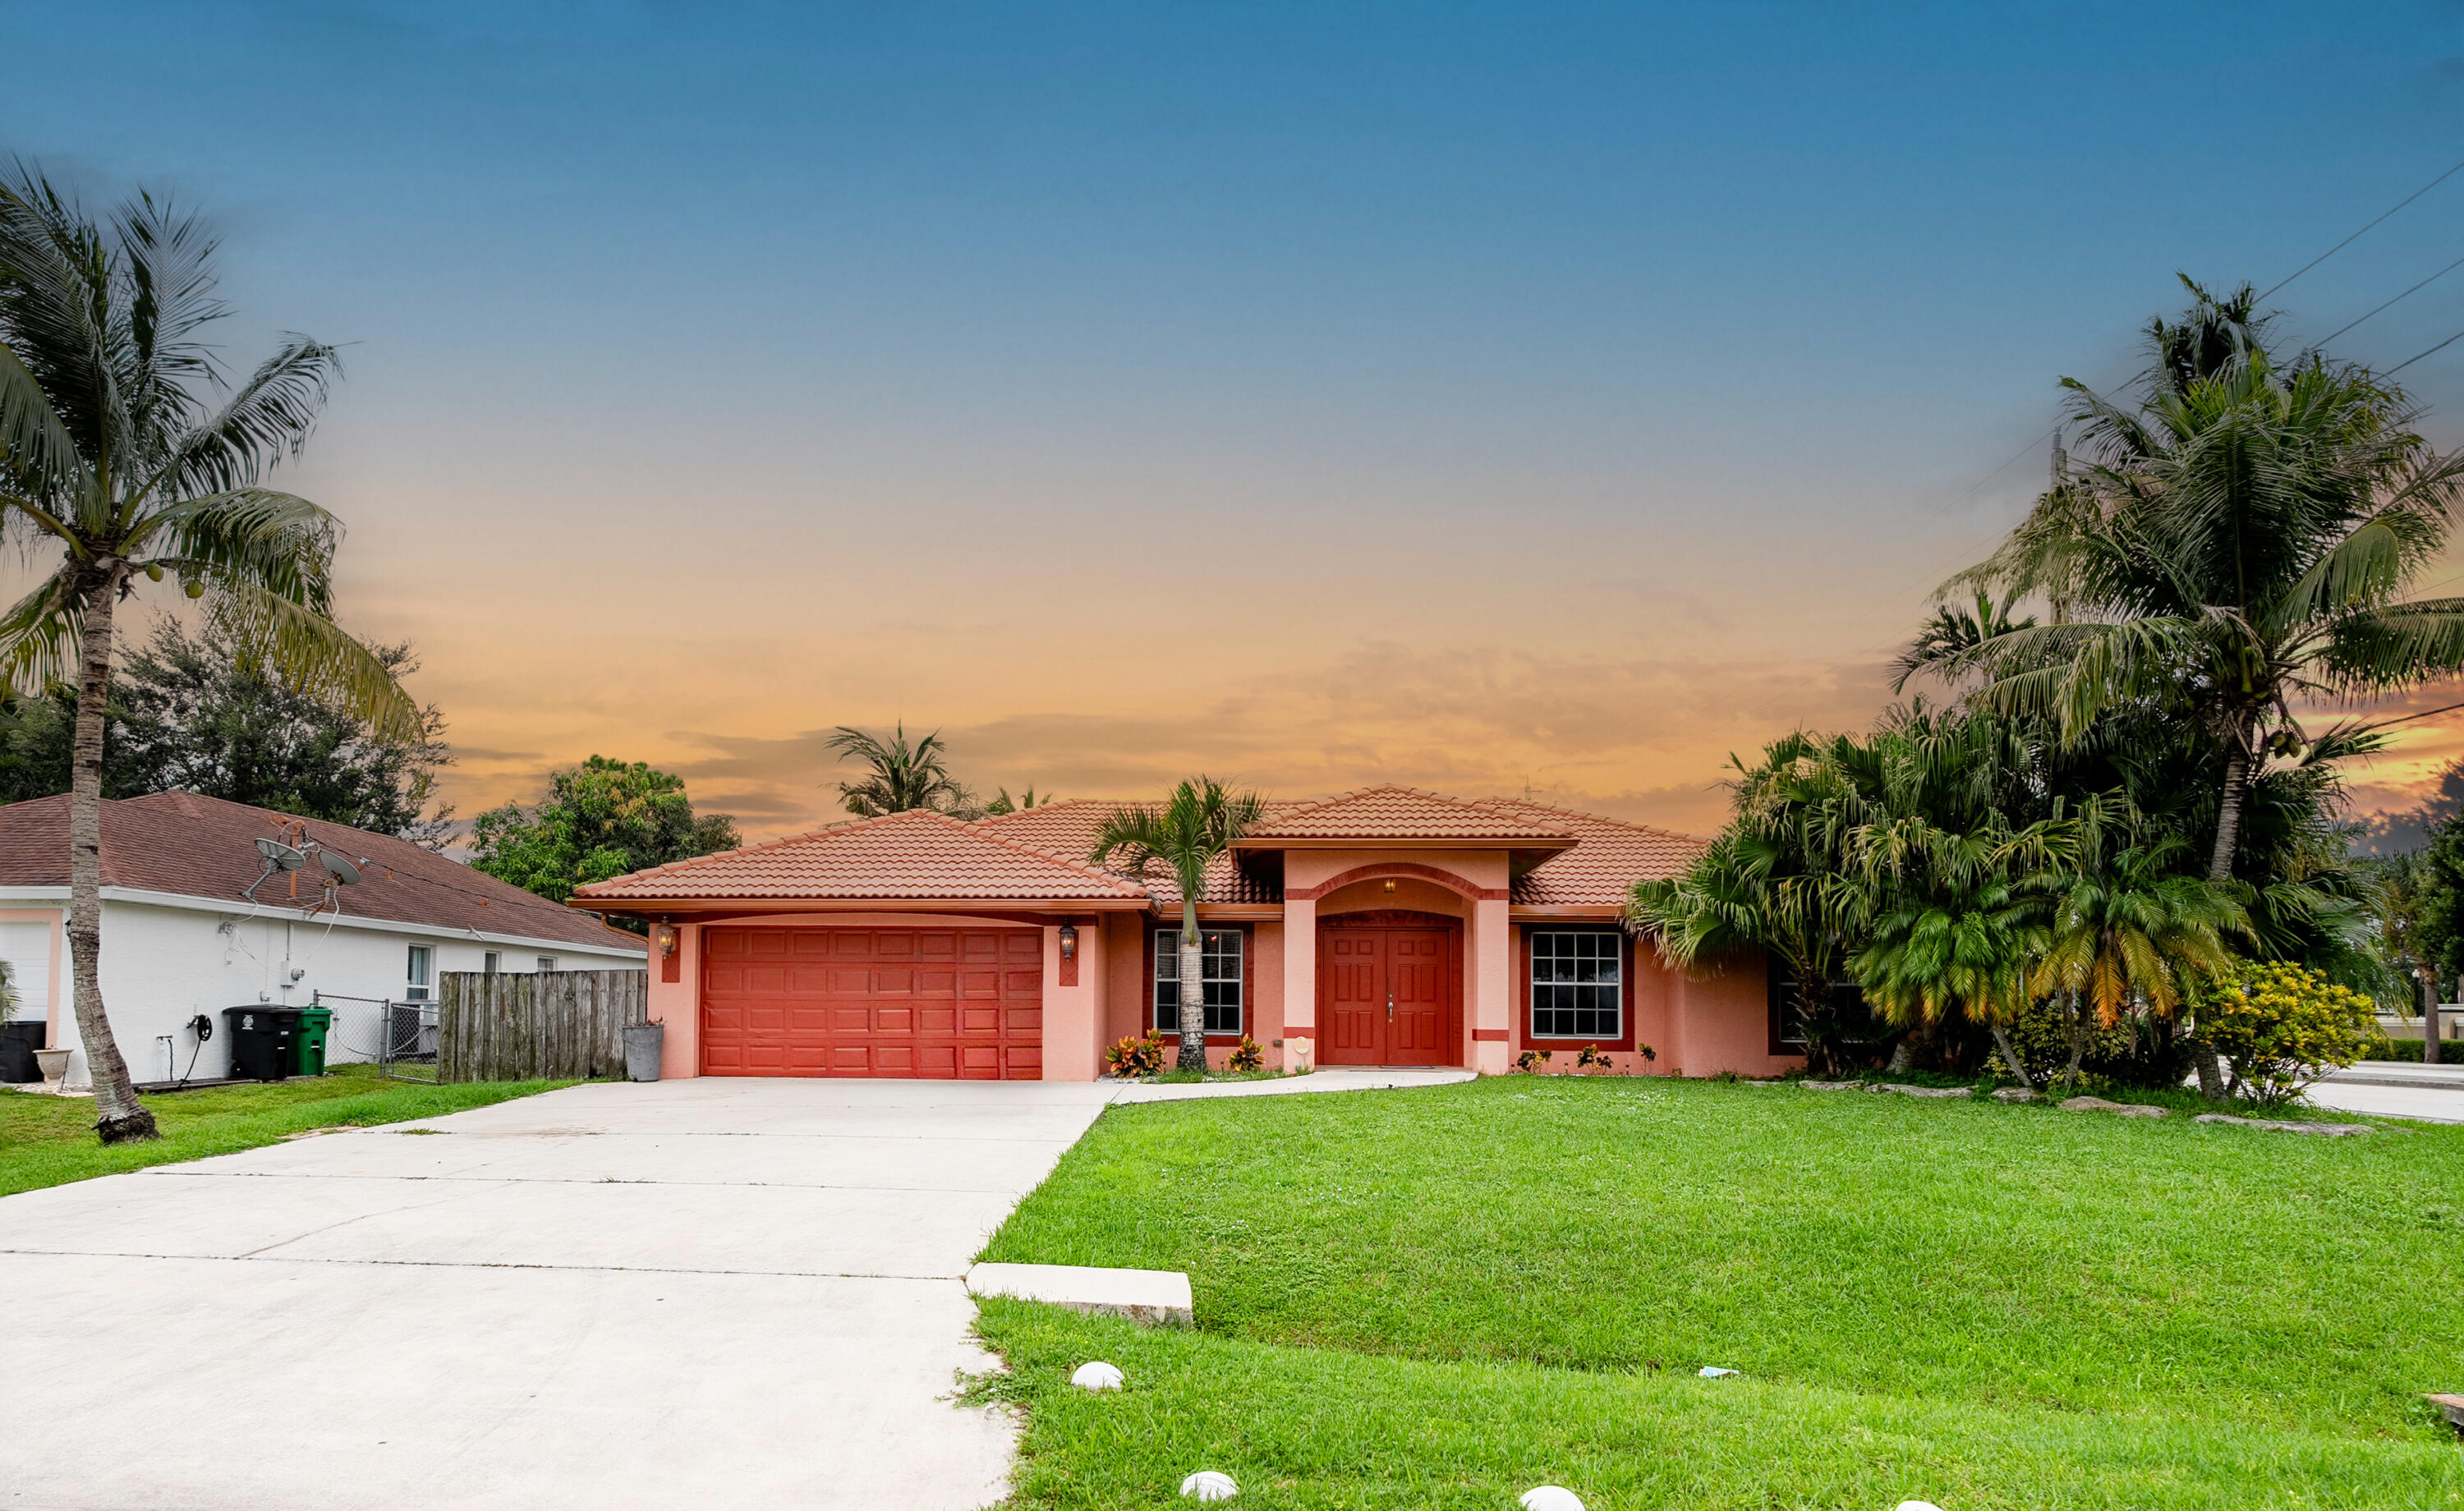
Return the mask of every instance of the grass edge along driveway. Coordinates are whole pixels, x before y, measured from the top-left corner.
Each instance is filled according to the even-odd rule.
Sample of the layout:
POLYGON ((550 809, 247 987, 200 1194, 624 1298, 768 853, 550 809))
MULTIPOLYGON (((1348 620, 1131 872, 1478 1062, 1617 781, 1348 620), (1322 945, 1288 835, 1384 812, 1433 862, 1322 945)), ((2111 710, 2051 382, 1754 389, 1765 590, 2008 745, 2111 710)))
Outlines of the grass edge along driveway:
POLYGON ((1555 1477, 1607 1505, 1889 1505, 1915 1496, 1951 1506, 2464 1506, 2464 1454, 2417 1396, 2464 1369, 2446 1308, 2421 1294, 2422 1265, 2464 1236, 2464 1131, 2390 1126, 2365 1139, 2331 1140, 2024 1107, 1663 1082, 1516 1079, 1407 1093, 1218 1101, 1112 1109, 986 1247, 987 1259, 1189 1269, 1198 1294, 1199 1334, 1138 1334, 1031 1306, 987 1306, 983 1328, 1015 1373, 990 1389, 1030 1405, 1019 1500, 1033 1506, 1128 1505, 1168 1497, 1187 1471, 1247 1456, 1265 1505, 1511 1504, 1511 1493, 1555 1477), (1067 1391, 1067 1370, 1102 1348, 1137 1352, 1148 1379, 1115 1403, 1067 1391), (1746 1369, 1738 1380, 1694 1379, 1703 1362, 1746 1369))
POLYGON ((244 1150, 281 1141, 287 1135, 327 1127, 366 1127, 439 1116, 575 1084, 550 1080, 434 1085, 379 1079, 370 1067, 347 1064, 316 1078, 198 1089, 142 1098, 155 1113, 165 1137, 153 1142, 105 1147, 94 1135, 91 1099, 0 1091, 0 1196, 115 1173, 244 1150))

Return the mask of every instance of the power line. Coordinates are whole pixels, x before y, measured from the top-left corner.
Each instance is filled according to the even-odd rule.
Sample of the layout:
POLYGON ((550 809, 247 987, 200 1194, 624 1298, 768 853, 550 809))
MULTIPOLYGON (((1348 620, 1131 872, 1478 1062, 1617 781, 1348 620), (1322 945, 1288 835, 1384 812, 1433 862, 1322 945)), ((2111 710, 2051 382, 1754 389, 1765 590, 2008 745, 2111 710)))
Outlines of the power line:
POLYGON ((2459 161, 2418 189, 2277 283, 2255 296, 2263 300, 2304 274, 2420 197, 2459 171, 2464 171, 2464 161, 2459 161))
POLYGON ((2464 267, 2464 257, 2454 261, 2314 343, 2313 347, 2321 347, 2387 309, 2459 267, 2464 267))
POLYGON ((2390 376, 2456 341, 2464 339, 2464 330, 2453 335, 2387 370, 2386 376, 2390 376))

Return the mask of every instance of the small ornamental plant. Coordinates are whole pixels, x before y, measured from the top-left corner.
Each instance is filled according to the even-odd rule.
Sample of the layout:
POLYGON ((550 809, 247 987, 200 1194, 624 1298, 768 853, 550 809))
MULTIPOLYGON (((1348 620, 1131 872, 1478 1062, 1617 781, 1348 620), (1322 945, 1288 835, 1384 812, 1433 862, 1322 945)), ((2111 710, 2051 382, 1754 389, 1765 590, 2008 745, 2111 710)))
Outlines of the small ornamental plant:
POLYGON ((2269 1105, 2288 1101, 2330 1068, 2350 1065, 2363 1056, 2376 1031, 2372 999, 2297 964, 2255 961, 2208 993, 2197 1008, 2200 1031, 2232 1066, 2234 1091, 2269 1105))
POLYGON ((1609 1067, 1612 1063, 1596 1044, 1585 1044, 1578 1053, 1575 1063, 1577 1070, 1587 1070, 1609 1067))
POLYGON ((1105 1064, 1110 1074, 1121 1079, 1136 1079, 1152 1077, 1160 1074, 1168 1042, 1160 1034, 1149 1030, 1145 1035, 1123 1038, 1106 1052, 1105 1064))
POLYGON ((1250 1037, 1243 1035, 1227 1060, 1227 1070, 1236 1073, 1254 1073, 1264 1069, 1264 1056, 1262 1047, 1250 1037))
POLYGON ((1552 1050, 1526 1050, 1516 1059, 1517 1069, 1528 1074, 1534 1074, 1552 1058, 1552 1050))

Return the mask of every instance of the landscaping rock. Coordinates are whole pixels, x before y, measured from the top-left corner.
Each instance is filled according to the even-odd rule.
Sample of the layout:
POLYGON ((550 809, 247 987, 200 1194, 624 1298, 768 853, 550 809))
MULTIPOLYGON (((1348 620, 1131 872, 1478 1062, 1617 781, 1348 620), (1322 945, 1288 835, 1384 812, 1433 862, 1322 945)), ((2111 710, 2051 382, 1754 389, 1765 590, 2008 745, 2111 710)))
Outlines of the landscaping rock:
POLYGON ((1839 1091, 1862 1089, 1865 1084, 1859 1080, 1833 1082, 1807 1080, 1796 1083, 1805 1089, 1822 1091, 1839 1091))
POLYGON ((2040 1095, 2036 1090, 2025 1087, 2007 1086, 1994 1089, 1991 1094, 1994 1100, 2008 1104, 2024 1104, 2038 1101, 2040 1095))
POLYGON ((1930 1099, 1959 1099, 1971 1097, 1973 1092, 1971 1087, 1927 1087, 1900 1084, 1882 1084, 1868 1088, 1876 1091, 1930 1099))
POLYGON ((1181 1496, 1203 1501, 1229 1500, 1238 1495, 1238 1486, 1230 1476, 1216 1471, 1204 1470, 1194 1473, 1186 1478, 1179 1488, 1181 1496))
POLYGON ((1561 1486, 1543 1485, 1525 1492, 1519 1499, 1519 1504, 1527 1511, 1585 1511, 1583 1503, 1573 1492, 1561 1486))
POLYGON ((1117 1391, 1123 1388, 1124 1376, 1118 1368, 1106 1361, 1092 1361, 1079 1367, 1072 1374, 1070 1382, 1073 1386, 1089 1391, 1117 1391))
POLYGON ((2073 1097, 2058 1104, 2060 1109, 2075 1111, 2103 1111, 2129 1118, 2163 1118, 2167 1116, 2167 1109, 2150 1105, 2125 1105, 2092 1096, 2081 1095, 2073 1097))
POLYGON ((2364 1135, 2374 1131, 2368 1125, 2250 1119, 2218 1113, 2206 1113, 2195 1116, 2194 1122, 2200 1124, 2221 1124, 2267 1130, 2333 1137, 2364 1135))

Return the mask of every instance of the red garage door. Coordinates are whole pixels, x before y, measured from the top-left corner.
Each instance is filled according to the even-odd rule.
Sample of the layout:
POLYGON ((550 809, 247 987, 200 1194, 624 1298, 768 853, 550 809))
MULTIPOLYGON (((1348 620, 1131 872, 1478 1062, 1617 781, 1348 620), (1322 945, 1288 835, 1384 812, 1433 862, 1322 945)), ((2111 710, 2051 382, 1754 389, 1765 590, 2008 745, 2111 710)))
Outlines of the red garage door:
POLYGON ((701 1069, 709 1075, 1007 1079, 1041 1079, 1042 932, 1033 929, 718 929, 704 931, 701 1069))

